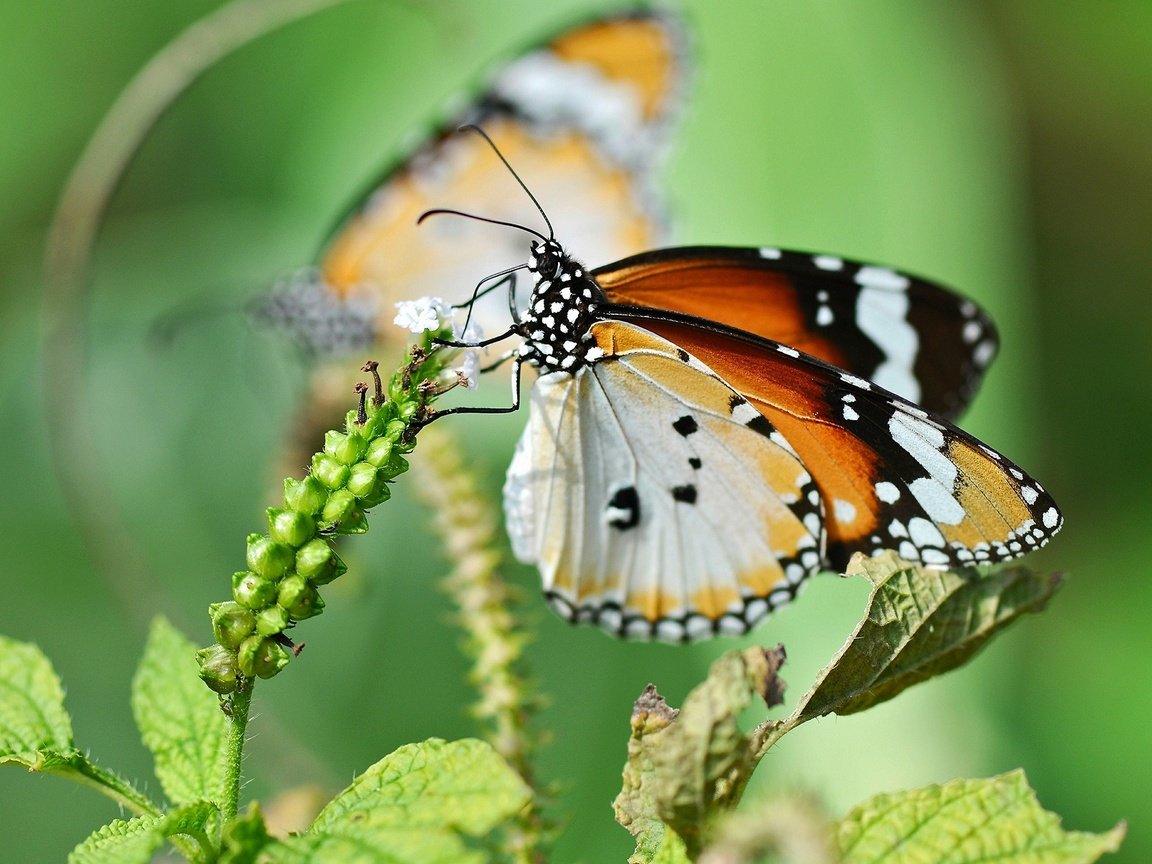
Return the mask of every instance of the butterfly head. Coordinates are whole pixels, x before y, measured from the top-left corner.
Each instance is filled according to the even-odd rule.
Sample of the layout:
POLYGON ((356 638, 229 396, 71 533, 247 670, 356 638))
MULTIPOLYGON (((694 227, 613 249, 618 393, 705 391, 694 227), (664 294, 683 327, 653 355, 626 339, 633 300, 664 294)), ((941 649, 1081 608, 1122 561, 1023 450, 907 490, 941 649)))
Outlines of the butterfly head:
POLYGON ((532 241, 527 268, 539 280, 550 280, 555 278, 564 263, 571 260, 558 241, 551 239, 532 241))

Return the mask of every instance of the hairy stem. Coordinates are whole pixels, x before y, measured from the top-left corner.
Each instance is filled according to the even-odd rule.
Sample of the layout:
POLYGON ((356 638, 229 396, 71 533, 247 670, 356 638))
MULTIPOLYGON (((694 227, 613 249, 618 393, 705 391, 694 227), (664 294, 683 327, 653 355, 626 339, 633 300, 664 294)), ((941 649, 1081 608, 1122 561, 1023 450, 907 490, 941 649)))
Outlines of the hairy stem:
POLYGON ((231 712, 229 724, 225 766, 226 782, 221 808, 222 823, 226 824, 237 816, 239 801, 239 793, 241 784, 243 751, 254 683, 253 679, 248 679, 244 685, 231 696, 231 712))

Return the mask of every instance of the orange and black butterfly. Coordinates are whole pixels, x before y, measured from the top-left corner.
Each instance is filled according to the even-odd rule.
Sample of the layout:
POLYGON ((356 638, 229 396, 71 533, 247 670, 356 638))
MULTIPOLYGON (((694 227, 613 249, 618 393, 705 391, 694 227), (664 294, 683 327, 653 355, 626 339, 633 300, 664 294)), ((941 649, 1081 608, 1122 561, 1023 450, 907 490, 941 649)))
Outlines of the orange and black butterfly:
POLYGON ((1061 527, 1062 517, 1050 495, 1016 465, 949 422, 968 402, 998 346, 993 324, 975 304, 938 285, 882 266, 772 248, 699 247, 650 251, 591 271, 566 253, 542 209, 549 235, 516 225, 534 236, 526 265, 535 286, 508 330, 483 345, 516 335, 523 341, 505 356, 515 364, 513 405, 508 408, 455 408, 439 414, 516 410, 521 367, 536 366, 528 423, 509 469, 504 492, 508 529, 517 558, 540 568, 546 597, 560 615, 630 637, 681 641, 742 632, 785 601, 817 570, 843 569, 852 554, 894 549, 905 560, 941 567, 1001 562, 1041 546, 1061 527))
MULTIPOLYGON (((582 23, 496 67, 477 98, 458 110, 373 183, 329 237, 315 267, 293 275, 255 307, 256 318, 287 329, 307 353, 321 359, 354 355, 361 359, 366 347, 402 348, 392 324, 395 301, 422 294, 438 294, 476 272, 491 272, 511 254, 522 256, 520 246, 467 223, 441 222, 418 231, 417 216, 444 200, 469 200, 497 219, 523 221, 528 215, 524 199, 508 194, 507 179, 474 140, 453 134, 463 124, 482 124, 501 151, 516 161, 535 166, 538 193, 573 203, 557 226, 597 260, 611 260, 658 245, 666 229, 653 177, 679 104, 685 76, 685 37, 678 21, 665 12, 639 11, 582 23)), ((481 323, 494 320, 507 305, 496 301, 473 310, 481 323)), ((357 375, 359 362, 347 364, 346 374, 357 375)), ((323 383, 319 390, 346 392, 323 383)))

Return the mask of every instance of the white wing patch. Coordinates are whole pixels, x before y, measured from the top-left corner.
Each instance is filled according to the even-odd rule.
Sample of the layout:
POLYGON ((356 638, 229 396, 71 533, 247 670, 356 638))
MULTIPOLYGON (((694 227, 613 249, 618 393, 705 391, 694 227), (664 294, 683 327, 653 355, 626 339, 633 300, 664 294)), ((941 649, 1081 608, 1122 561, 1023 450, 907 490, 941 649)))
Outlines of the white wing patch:
POLYGON ((605 356, 575 373, 555 372, 538 378, 532 392, 530 417, 509 470, 504 494, 508 527, 516 557, 539 567, 550 605, 569 620, 594 621, 606 630, 631 637, 683 641, 724 633, 741 633, 775 607, 791 599, 801 582, 820 567, 824 551, 823 507, 805 467, 769 423, 711 371, 668 342, 637 326, 603 321, 590 331, 605 356))

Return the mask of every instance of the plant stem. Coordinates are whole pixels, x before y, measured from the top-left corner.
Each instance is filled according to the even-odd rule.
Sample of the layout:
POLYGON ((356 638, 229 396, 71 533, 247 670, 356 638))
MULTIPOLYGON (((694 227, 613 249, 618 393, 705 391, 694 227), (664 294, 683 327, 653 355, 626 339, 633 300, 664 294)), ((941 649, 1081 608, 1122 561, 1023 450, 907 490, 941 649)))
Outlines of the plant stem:
POLYGON ((243 686, 232 695, 225 766, 226 780, 221 808, 222 823, 226 824, 236 817, 238 811, 239 793, 241 783, 243 751, 253 688, 254 680, 248 679, 243 686))

